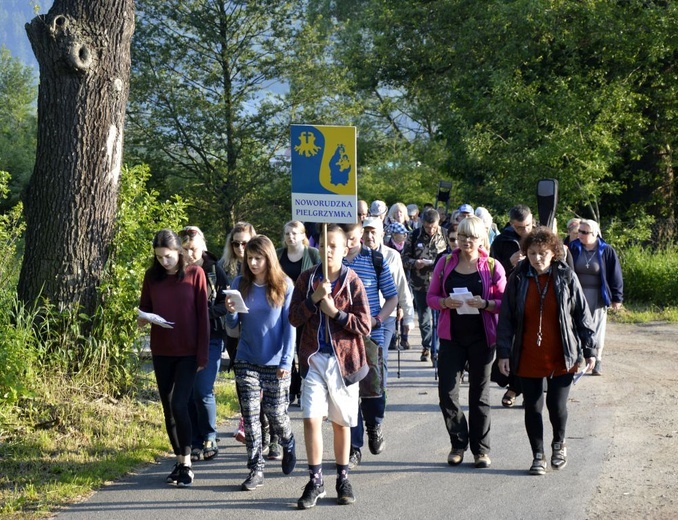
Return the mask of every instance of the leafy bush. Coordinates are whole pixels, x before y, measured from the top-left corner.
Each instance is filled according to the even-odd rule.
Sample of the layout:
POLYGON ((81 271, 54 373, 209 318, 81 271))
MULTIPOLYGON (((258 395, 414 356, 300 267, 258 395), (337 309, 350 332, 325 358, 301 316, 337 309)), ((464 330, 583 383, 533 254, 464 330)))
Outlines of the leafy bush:
POLYGON ((619 252, 624 280, 624 299, 635 304, 639 303, 655 305, 660 308, 675 304, 678 300, 678 251, 678 247, 673 247, 662 249, 655 249, 636 245, 625 248, 619 252))

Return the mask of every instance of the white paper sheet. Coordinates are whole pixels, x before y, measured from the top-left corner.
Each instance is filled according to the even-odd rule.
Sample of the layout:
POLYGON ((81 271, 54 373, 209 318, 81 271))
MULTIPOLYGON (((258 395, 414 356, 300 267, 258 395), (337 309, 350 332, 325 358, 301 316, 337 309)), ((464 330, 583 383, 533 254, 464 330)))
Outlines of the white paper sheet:
POLYGON ((471 315, 474 314, 479 314, 479 309, 469 306, 466 302, 473 299, 474 295, 466 288, 454 288, 452 293, 449 294, 450 298, 454 299, 454 300, 463 302, 462 306, 456 309, 458 314, 462 315, 463 314, 471 315))
POLYGON ((164 328, 168 328, 172 329, 175 322, 169 322, 160 316, 156 314, 152 313, 147 313, 138 309, 137 310, 139 318, 146 320, 151 323, 158 325, 164 328))
POLYGON ((230 290, 224 290, 223 294, 227 297, 235 304, 235 312, 244 313, 248 313, 249 310, 244 301, 241 294, 238 290, 228 289, 230 290))

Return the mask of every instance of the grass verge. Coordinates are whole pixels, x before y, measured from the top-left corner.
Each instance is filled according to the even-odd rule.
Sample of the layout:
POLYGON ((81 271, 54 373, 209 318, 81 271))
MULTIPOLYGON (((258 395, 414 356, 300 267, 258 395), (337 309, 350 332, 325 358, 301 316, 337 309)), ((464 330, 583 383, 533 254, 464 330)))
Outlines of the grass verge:
POLYGON ((618 323, 646 323, 656 321, 662 321, 674 323, 678 322, 678 307, 673 307, 669 306, 661 308, 652 304, 629 304, 625 303, 623 307, 620 311, 610 311, 608 314, 611 321, 618 323))
MULTIPOLYGON (((68 378, 51 376, 43 385, 41 395, 28 399, 9 409, 0 408, 0 519, 44 519, 64 505, 86 497, 105 483, 122 477, 135 468, 170 454, 161 408, 152 374, 144 376, 136 396, 118 400, 98 394, 84 383, 70 382, 68 378)), ((234 383, 231 375, 221 372, 215 385, 219 418, 233 417, 237 409, 234 383)))

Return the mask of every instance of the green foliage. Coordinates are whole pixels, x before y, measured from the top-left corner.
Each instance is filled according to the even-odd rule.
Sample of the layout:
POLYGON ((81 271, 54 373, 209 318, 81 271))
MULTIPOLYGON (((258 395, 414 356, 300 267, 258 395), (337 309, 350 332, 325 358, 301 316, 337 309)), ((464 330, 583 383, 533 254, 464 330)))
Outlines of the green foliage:
POLYGON ((144 274, 153 257, 152 240, 157 231, 164 228, 178 230, 186 224, 186 203, 178 195, 167 201, 159 201, 157 192, 145 189, 151 173, 146 165, 122 169, 115 228, 115 237, 111 247, 111 254, 100 289, 102 304, 94 320, 91 360, 95 368, 103 374, 116 393, 125 392, 133 381, 138 357, 134 355, 139 334, 136 324, 135 308, 138 304, 144 274))
POLYGON ((676 274, 678 270, 678 247, 672 247, 664 249, 651 248, 635 245, 624 249, 620 254, 624 281, 624 300, 636 304, 654 305, 660 309, 675 304, 678 300, 678 278, 676 274))
POLYGON ((33 69, 12 58, 8 50, 3 47, 0 51, 0 169, 10 172, 12 177, 9 183, 10 195, 7 201, 0 204, 0 208, 7 210, 16 204, 30 177, 34 166, 37 135, 37 117, 36 110, 37 88, 33 69))

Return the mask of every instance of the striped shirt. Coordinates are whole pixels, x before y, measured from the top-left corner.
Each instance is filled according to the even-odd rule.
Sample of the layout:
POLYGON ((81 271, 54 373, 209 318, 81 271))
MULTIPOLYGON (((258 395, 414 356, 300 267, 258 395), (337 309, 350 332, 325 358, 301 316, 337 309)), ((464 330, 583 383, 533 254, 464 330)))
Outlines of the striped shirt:
MULTIPOLYGON (((350 262, 346 257, 343 261, 344 265, 354 270, 361 280, 365 288, 369 303, 371 316, 374 317, 378 315, 381 309, 381 305, 379 296, 380 291, 385 300, 397 295, 397 290, 389 267, 385 261, 383 264, 383 268, 378 279, 373 263, 371 250, 367 248, 363 247, 360 253, 350 262)), ((383 328, 372 329, 370 336, 375 343, 383 346, 384 337, 383 328)))

